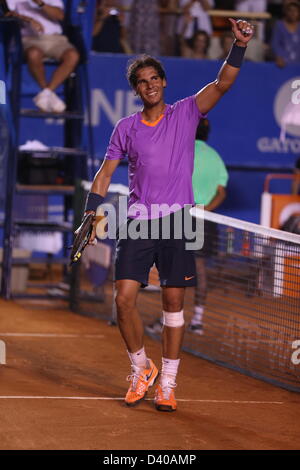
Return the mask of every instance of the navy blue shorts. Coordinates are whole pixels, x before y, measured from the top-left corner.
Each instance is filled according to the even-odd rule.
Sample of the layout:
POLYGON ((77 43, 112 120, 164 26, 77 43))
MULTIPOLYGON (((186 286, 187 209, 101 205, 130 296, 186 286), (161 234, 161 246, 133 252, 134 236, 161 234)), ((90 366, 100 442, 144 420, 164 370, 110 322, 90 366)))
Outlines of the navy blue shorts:
MULTIPOLYGON (((115 280, 129 279, 140 282, 143 287, 148 286, 148 278, 151 267, 155 265, 158 271, 161 286, 176 287, 191 287, 196 286, 196 272, 194 250, 190 250, 186 249, 186 243, 190 243, 194 240, 186 237, 183 229, 181 239, 176 239, 174 233, 174 214, 157 220, 159 226, 157 239, 151 238, 144 239, 140 238, 134 239, 128 238, 123 240, 119 234, 129 229, 131 223, 136 223, 136 220, 128 219, 126 224, 118 232, 116 251, 115 270, 115 280), (167 219, 170 224, 170 235, 169 239, 164 239, 162 229, 163 225, 162 221, 167 219)), ((151 220, 140 221, 150 234, 151 220)))

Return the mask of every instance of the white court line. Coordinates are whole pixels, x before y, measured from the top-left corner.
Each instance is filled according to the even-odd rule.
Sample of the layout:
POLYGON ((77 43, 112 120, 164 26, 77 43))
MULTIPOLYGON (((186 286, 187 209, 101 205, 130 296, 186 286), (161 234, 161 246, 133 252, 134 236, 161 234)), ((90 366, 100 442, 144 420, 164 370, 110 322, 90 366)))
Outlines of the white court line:
POLYGON ((0 337, 37 337, 58 338, 104 338, 104 335, 98 334, 66 334, 44 333, 1 333, 0 331, 0 337))
MULTIPOLYGON (((87 397, 65 396, 0 396, 0 399, 31 399, 68 400, 90 400, 109 401, 120 400, 124 401, 124 397, 87 397)), ((286 402, 268 401, 250 401, 228 400, 220 400, 198 399, 176 399, 177 401, 182 402, 190 402, 224 404, 276 404, 281 405, 286 402)), ((153 401, 150 397, 145 399, 149 401, 153 401)))

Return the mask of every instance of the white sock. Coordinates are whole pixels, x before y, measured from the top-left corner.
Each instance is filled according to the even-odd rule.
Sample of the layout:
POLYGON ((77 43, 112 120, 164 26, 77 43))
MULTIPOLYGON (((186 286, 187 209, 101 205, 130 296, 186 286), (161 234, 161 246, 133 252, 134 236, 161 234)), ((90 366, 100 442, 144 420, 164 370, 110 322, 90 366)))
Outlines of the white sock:
POLYGON ((132 365, 134 365, 140 368, 146 368, 147 366, 147 358, 144 347, 142 347, 142 348, 134 353, 129 353, 131 352, 127 351, 132 365))
POLYGON ((162 370, 160 380, 162 387, 167 386, 169 382, 175 383, 179 365, 180 361, 180 359, 174 360, 162 357, 162 370))
POLYGON ((202 306, 198 306, 198 305, 194 307, 194 314, 191 320, 191 324, 193 325, 198 324, 202 324, 202 320, 204 311, 204 307, 202 306))

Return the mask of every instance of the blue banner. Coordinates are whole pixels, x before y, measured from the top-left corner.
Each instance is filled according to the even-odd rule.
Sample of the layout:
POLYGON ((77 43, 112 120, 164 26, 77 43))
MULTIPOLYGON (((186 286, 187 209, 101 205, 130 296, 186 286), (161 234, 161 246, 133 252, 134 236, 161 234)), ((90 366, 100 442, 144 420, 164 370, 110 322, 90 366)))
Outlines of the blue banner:
MULTIPOLYGON (((296 155, 300 153, 300 125, 288 127, 285 142, 280 142, 280 120, 285 109, 292 97, 300 96, 300 82, 294 90, 291 85, 300 79, 300 67, 292 66, 280 69, 271 63, 253 63, 247 62, 243 66, 236 82, 230 91, 226 94, 209 114, 212 130, 209 142, 222 156, 227 164, 258 166, 284 166, 291 167, 294 163, 296 155)), ((127 58, 123 56, 115 57, 92 54, 90 63, 92 96, 92 112, 97 155, 102 158, 114 124, 121 118, 140 109, 140 101, 130 90, 125 77, 127 58)), ((216 79, 221 63, 216 61, 199 61, 176 58, 162 58, 167 74, 166 101, 170 103, 195 93, 208 83, 216 79)))
MULTIPOLYGON (((217 149, 227 164, 276 167, 281 166, 291 167, 300 151, 300 126, 288 126, 285 142, 280 142, 280 120, 286 107, 293 97, 300 100, 300 66, 291 66, 280 69, 272 63, 248 63, 244 64, 236 83, 209 114, 212 130, 209 143, 217 149)), ((94 130, 96 157, 102 160, 111 133, 116 122, 123 117, 139 110, 141 106, 139 99, 132 93, 125 76, 126 66, 129 57, 122 55, 99 54, 91 53, 89 66, 90 74, 92 119, 94 130)), ((170 103, 195 93, 208 83, 216 79, 221 62, 215 61, 200 61, 178 58, 162 58, 167 75, 166 101, 170 103)), ((61 123, 48 120, 45 126, 35 127, 35 135, 48 145, 57 145, 57 137, 61 135, 61 123)), ((25 92, 33 94, 38 91, 24 67, 24 76, 25 92)), ((30 122, 25 120, 22 129, 22 142, 32 138, 32 127, 30 122)))
MULTIPOLYGON (((244 64, 236 83, 209 114, 212 128, 210 144, 219 151, 227 164, 258 166, 293 166, 296 155, 300 153, 300 127, 289 126, 285 142, 280 142, 280 121, 283 112, 293 95, 296 96, 298 90, 292 88, 292 84, 300 79, 300 67, 294 66, 280 69, 271 63, 258 64, 249 62, 244 64)), ((138 98, 134 96, 127 83, 125 76, 127 57, 92 54, 90 64, 92 96, 92 112, 96 151, 99 158, 103 157, 113 126, 119 119, 140 109, 141 104, 138 98)), ((217 61, 199 61, 176 58, 162 58, 167 74, 166 101, 170 103, 195 93, 208 83, 216 79, 221 63, 217 61)))

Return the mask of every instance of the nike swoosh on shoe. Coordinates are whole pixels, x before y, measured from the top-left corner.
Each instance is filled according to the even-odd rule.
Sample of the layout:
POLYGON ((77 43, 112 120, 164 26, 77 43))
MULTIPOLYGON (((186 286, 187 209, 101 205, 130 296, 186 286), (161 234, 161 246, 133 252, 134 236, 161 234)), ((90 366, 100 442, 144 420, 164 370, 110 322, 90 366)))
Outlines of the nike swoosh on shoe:
POLYGON ((146 374, 146 380, 148 381, 151 377, 153 373, 154 369, 153 367, 151 371, 147 376, 146 374))

